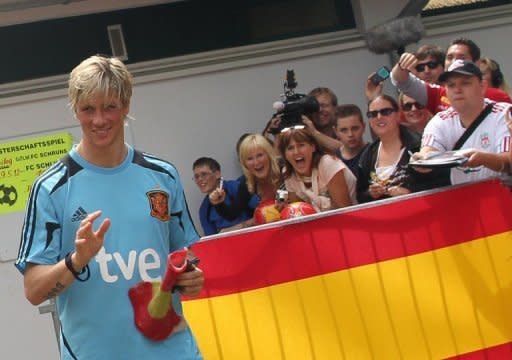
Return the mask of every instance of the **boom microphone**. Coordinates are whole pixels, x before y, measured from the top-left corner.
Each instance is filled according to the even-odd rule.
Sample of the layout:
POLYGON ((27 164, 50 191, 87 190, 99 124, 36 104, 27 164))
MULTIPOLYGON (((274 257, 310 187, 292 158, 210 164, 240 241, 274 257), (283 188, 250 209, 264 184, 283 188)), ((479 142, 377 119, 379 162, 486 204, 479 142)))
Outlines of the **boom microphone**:
POLYGON ((284 110, 285 104, 281 101, 277 101, 273 103, 273 109, 277 112, 282 112, 284 110))
POLYGON ((396 50, 399 56, 404 52, 405 46, 419 41, 422 37, 425 30, 419 16, 406 16, 408 17, 398 18, 383 24, 375 26, 367 32, 365 37, 368 49, 372 52, 378 54, 388 53, 396 50))

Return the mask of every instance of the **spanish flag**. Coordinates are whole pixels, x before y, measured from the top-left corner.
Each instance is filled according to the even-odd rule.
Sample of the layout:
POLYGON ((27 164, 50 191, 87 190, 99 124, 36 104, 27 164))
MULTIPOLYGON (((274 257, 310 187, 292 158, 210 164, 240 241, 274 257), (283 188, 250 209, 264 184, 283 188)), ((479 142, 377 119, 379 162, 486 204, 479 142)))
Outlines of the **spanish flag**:
POLYGON ((200 297, 184 301, 185 312, 205 359, 351 359, 459 359, 512 359, 512 195, 509 189, 496 180, 413 194, 399 198, 381 201, 210 237, 195 245, 194 251, 200 258, 205 277, 205 287, 200 297))

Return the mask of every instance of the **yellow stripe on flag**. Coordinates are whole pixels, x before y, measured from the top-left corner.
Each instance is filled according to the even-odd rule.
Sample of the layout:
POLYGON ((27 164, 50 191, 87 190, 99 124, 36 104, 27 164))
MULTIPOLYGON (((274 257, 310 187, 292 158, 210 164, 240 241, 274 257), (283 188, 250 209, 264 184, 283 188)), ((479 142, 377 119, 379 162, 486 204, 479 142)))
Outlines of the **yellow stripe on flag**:
POLYGON ((512 270, 512 232, 507 232, 429 252, 358 267, 240 293, 183 302, 186 316, 195 334, 205 359, 294 359, 440 359, 512 341, 512 270))

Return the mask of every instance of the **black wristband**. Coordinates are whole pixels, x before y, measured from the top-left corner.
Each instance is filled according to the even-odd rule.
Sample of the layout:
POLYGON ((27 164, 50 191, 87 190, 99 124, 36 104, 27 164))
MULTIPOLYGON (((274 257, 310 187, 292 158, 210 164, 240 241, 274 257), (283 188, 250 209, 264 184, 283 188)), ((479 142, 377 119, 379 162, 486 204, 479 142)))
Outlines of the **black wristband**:
POLYGON ((71 257, 74 252, 69 252, 65 257, 65 264, 68 269, 73 275, 77 280, 82 282, 87 281, 90 277, 90 270, 88 265, 87 265, 79 272, 75 271, 73 267, 72 261, 71 257), (80 278, 80 274, 81 275, 85 273, 85 278, 80 278))

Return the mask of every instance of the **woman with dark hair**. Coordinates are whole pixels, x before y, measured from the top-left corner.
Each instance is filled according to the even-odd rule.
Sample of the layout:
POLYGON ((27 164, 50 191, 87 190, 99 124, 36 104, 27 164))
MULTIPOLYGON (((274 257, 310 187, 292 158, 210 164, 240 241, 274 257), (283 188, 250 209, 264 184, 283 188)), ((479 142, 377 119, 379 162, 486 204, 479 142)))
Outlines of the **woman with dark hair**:
POLYGON ((305 129, 289 129, 279 135, 279 151, 285 162, 283 172, 286 189, 289 193, 288 198, 291 202, 296 201, 304 201, 310 203, 318 212, 348 206, 356 203, 356 178, 341 160, 333 156, 324 154, 313 136, 305 129))
POLYGON ((357 197, 359 202, 367 202, 383 198, 398 196, 419 190, 418 186, 423 186, 416 183, 416 173, 407 167, 411 153, 418 151, 421 141, 419 134, 413 133, 400 124, 399 106, 395 99, 388 95, 380 95, 369 101, 367 116, 371 128, 376 137, 375 141, 369 145, 361 156, 358 170, 357 197))

